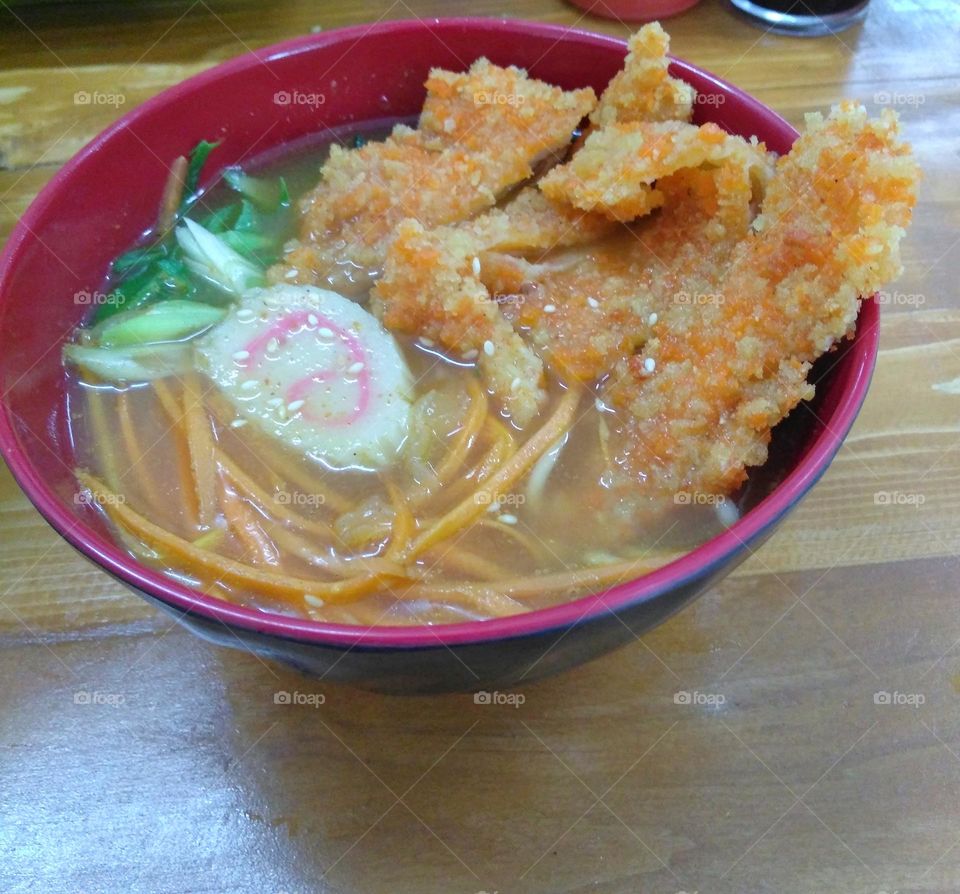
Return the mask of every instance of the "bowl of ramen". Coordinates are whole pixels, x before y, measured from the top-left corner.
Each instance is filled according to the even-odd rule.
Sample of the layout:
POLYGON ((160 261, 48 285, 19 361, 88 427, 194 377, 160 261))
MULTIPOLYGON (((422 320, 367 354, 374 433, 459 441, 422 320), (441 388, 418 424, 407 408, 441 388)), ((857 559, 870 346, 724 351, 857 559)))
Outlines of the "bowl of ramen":
POLYGON ((14 230, 0 263, 0 446, 13 474, 40 512, 66 540, 103 569, 210 640, 284 661, 318 675, 390 692, 502 689, 569 667, 628 643, 693 599, 751 553, 826 470, 864 399, 877 349, 878 310, 870 295, 899 273, 898 245, 909 220, 917 171, 892 113, 873 120, 854 102, 809 117, 802 137, 759 101, 668 53, 668 37, 657 23, 643 27, 629 42, 548 25, 480 19, 380 23, 297 39, 220 65, 146 102, 98 137, 54 177, 14 230))

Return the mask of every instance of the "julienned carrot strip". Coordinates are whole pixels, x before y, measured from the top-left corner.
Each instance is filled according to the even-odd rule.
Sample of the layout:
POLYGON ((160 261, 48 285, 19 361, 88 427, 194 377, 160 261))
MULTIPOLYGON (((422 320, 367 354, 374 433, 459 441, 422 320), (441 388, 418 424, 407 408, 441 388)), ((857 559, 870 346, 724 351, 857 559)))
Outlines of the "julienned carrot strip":
POLYGON ((164 503, 156 484, 148 469, 144 469, 141 464, 144 457, 143 452, 132 416, 128 394, 124 392, 118 395, 118 412, 120 424, 120 430, 129 460, 129 466, 120 478, 124 479, 134 471, 142 494, 148 505, 160 509, 164 503))
POLYGON ((100 480, 81 470, 77 470, 77 479, 94 494, 114 522, 124 527, 146 544, 168 555, 175 555, 193 565, 195 570, 201 569, 214 573, 217 577, 261 593, 271 594, 294 603, 302 610, 305 604, 303 595, 310 594, 332 603, 350 602, 367 595, 381 586, 388 586, 392 576, 382 574, 366 575, 335 582, 318 582, 250 566, 232 559, 211 553, 156 525, 132 509, 100 480))
POLYGON ((90 424, 92 442, 97 445, 97 456, 107 482, 115 489, 119 488, 120 484, 115 454, 113 448, 114 440, 109 431, 103 404, 103 396, 100 389, 94 388, 86 388, 87 408, 90 424))
POLYGON ((194 530, 200 528, 197 492, 193 477, 192 465, 187 437, 182 403, 171 393, 167 380, 160 379, 153 382, 153 391, 168 417, 169 425, 167 432, 175 437, 175 449, 181 484, 179 492, 182 499, 187 524, 194 530))
POLYGON ((445 602, 450 598, 475 598, 478 603, 494 594, 519 599, 539 595, 548 595, 585 587, 592 589, 611 587, 642 574, 649 573, 681 555, 683 551, 672 551, 597 567, 503 580, 499 580, 492 584, 447 582, 436 584, 427 582, 410 585, 401 590, 405 598, 423 598, 445 602))
MULTIPOLYGON (((330 488, 328 482, 321 480, 321 476, 312 474, 301 466, 293 459, 283 454, 273 439, 258 430, 255 425, 249 425, 242 430, 246 433, 243 440, 245 451, 265 469, 288 485, 295 485, 306 493, 323 495, 322 505, 329 508, 335 513, 340 514, 352 508, 350 501, 330 488), (245 442, 255 440, 257 449, 253 449, 245 442)), ((233 408, 220 394, 208 394, 206 400, 212 414, 221 424, 227 424, 235 415, 233 408)))
POLYGON ((290 508, 289 504, 279 499, 279 494, 275 493, 272 497, 250 476, 222 451, 217 450, 217 460, 222 469, 224 469, 232 484, 245 494, 248 498, 259 504, 269 515, 308 531, 319 537, 330 539, 334 536, 332 528, 327 523, 304 516, 290 508))
POLYGON ((390 543, 385 553, 385 557, 391 559, 400 556, 408 545, 416 529, 416 522, 400 488, 394 483, 388 479, 384 482, 394 509, 394 517, 391 529, 390 543))
POLYGON ((449 480, 452 475, 464 465, 467 456, 476 438, 483 426, 487 413, 488 398, 485 390, 470 376, 467 387, 471 400, 468 414, 453 444, 436 471, 438 482, 441 486, 449 480))
POLYGON ((197 499, 199 523, 201 527, 211 527, 215 522, 218 510, 218 495, 217 470, 212 429, 203 404, 203 396, 199 383, 193 375, 184 378, 183 403, 187 437, 197 499))
POLYGON ((459 503, 413 541, 407 549, 397 558, 403 561, 410 561, 437 543, 455 534, 480 515, 526 473, 538 459, 572 423, 581 396, 578 392, 572 389, 565 392, 552 416, 512 457, 473 494, 459 503))
POLYGON ((276 565, 279 553, 276 547, 258 526, 252 512, 244 505, 243 501, 227 484, 222 471, 218 478, 220 502, 228 526, 243 546, 246 556, 260 563, 276 565))

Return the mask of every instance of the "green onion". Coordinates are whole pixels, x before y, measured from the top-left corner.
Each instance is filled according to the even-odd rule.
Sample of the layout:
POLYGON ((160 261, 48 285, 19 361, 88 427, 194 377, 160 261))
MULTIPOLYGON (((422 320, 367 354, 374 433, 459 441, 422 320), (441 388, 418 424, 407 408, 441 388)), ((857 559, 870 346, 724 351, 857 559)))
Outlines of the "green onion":
POLYGON ((85 373, 107 382, 118 384, 147 381, 167 376, 184 374, 190 370, 192 363, 192 351, 189 345, 182 343, 168 343, 168 344, 123 348, 101 348, 69 343, 64 347, 63 356, 66 363, 79 368, 85 373))
POLYGON ((267 212, 273 212, 285 205, 289 205, 289 194, 285 182, 282 177, 275 181, 257 177, 244 173, 242 169, 234 167, 224 170, 224 178, 230 187, 257 205, 260 210, 267 212))
POLYGON ((92 330, 91 336, 101 347, 120 347, 178 340, 194 335, 223 319, 225 310, 195 301, 173 299, 152 305, 141 310, 130 311, 112 317, 92 330))
POLYGON ((252 263, 227 244, 224 240, 193 221, 185 218, 184 225, 177 228, 175 232, 177 240, 185 256, 186 267, 227 293, 238 295, 250 288, 264 284, 265 280, 262 269, 252 263))

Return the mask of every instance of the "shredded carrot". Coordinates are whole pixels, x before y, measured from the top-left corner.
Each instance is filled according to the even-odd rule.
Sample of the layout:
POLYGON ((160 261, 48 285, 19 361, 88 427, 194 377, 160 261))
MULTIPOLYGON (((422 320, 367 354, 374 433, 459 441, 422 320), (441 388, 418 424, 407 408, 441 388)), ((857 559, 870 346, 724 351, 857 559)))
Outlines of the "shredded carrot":
POLYGON ((394 517, 391 532, 390 542, 385 554, 387 558, 394 558, 402 555, 416 530, 416 522, 403 494, 397 485, 388 479, 384 483, 390 497, 394 510, 394 517))
POLYGON ((478 517, 528 471, 542 453, 546 451, 571 424, 580 398, 579 393, 572 389, 565 392, 552 416, 518 451, 512 458, 501 466, 499 470, 470 497, 462 501, 413 541, 400 557, 406 561, 412 560, 427 549, 459 532, 473 520, 478 517))
POLYGON ((151 522, 128 506, 120 496, 95 477, 78 469, 76 475, 80 483, 96 495, 110 517, 139 538, 144 543, 166 554, 177 556, 197 569, 213 572, 218 577, 244 587, 252 588, 255 592, 270 594, 294 603, 302 610, 304 606, 303 594, 314 594, 328 602, 347 602, 368 595, 391 580, 390 574, 363 575, 336 582, 318 582, 264 569, 258 569, 246 564, 205 550, 151 522))
POLYGON ((330 525, 323 521, 306 517, 290 508, 289 504, 280 501, 275 493, 272 497, 260 485, 221 450, 217 450, 217 462, 228 476, 232 484, 244 492, 248 499, 254 501, 274 517, 323 538, 333 538, 334 532, 330 525))
POLYGON ((210 421, 203 406, 203 392, 195 376, 187 376, 184 380, 183 400, 184 414, 194 484, 199 509, 198 514, 201 527, 211 527, 216 520, 218 501, 217 467, 214 451, 214 442, 210 421))
POLYGON ((245 556, 259 564, 276 565, 279 554, 276 547, 258 524, 254 514, 235 491, 228 485, 222 472, 217 477, 220 502, 227 525, 244 549, 245 556))
POLYGON ((144 452, 141 446, 132 416, 128 392, 121 392, 117 398, 117 411, 120 423, 120 429, 127 455, 130 460, 130 464, 126 471, 120 477, 124 482, 128 475, 135 472, 139 489, 147 504, 158 507, 163 506, 165 501, 161 497, 155 481, 148 469, 144 468, 144 452))
POLYGON ((488 398, 486 392, 474 378, 470 377, 466 386, 470 397, 469 411, 457 436, 447 455, 435 473, 441 486, 450 479, 455 472, 463 467, 467 456, 483 426, 487 415, 488 398))
POLYGON ((153 390, 171 424, 164 435, 173 435, 181 485, 179 493, 183 501, 184 514, 188 525, 193 529, 200 529, 199 508, 196 489, 194 485, 190 452, 185 429, 182 403, 171 393, 166 380, 154 380, 153 390))

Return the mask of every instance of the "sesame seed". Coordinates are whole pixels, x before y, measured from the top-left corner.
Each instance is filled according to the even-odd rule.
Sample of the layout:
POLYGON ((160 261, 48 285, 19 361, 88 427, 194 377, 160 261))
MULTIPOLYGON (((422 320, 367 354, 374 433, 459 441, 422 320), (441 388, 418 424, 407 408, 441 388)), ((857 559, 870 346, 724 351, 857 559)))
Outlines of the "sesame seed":
POLYGON ((270 399, 266 402, 267 406, 271 408, 277 408, 283 404, 283 398, 275 397, 270 399))
POLYGON ((495 352, 495 347, 494 343, 490 340, 486 340, 483 345, 484 353, 488 356, 493 356, 495 352))
POLYGON ((245 350, 239 350, 233 353, 232 358, 236 361, 244 361, 249 359, 250 355, 249 351, 245 350))
POLYGON ((324 606, 325 602, 321 599, 311 594, 304 594, 304 599, 309 605, 320 608, 324 606))
POLYGON ((299 272, 295 269, 291 268, 284 274, 284 278, 288 280, 292 280, 296 278, 299 272))
POLYGON ((349 374, 355 375, 361 372, 364 368, 364 363, 359 361, 354 363, 348 367, 347 372, 349 374))
POLYGON ((289 414, 294 414, 300 410, 305 404, 305 400, 301 399, 290 402, 286 408, 289 414))
POLYGON ((240 386, 240 388, 247 391, 256 390, 258 387, 258 383, 255 379, 250 379, 243 382, 240 386))
POLYGON ((318 317, 314 314, 309 314, 307 320, 309 326, 314 327, 318 326, 319 322, 318 317))
POLYGON ((588 304, 591 308, 595 309, 599 308, 600 305, 596 298, 591 297, 586 298, 588 304))
POLYGON ((426 337, 421 337, 420 342, 423 346, 428 347, 434 347, 435 343, 433 339, 426 337))
POLYGON ((598 411, 602 413, 605 409, 605 406, 603 402, 600 398, 595 398, 595 406, 598 411))
POLYGON ((334 336, 334 332, 330 329, 326 327, 323 327, 317 330, 317 335, 323 338, 332 339, 334 336))
POLYGON ((238 320, 242 322, 250 321, 254 319, 255 315, 254 311, 248 308, 243 308, 238 310, 236 315, 238 320))
POLYGON ((499 515, 498 520, 501 522, 508 525, 516 525, 518 521, 517 517, 515 515, 507 513, 499 515))
POLYGON ((653 373, 656 367, 656 363, 654 359, 649 357, 644 360, 644 368, 647 373, 653 373))
POLYGON ((481 272, 481 266, 480 261, 478 257, 474 257, 472 260, 472 272, 475 277, 479 277, 481 272))
POLYGON ((553 304, 546 304, 543 308, 544 313, 551 314, 556 312, 556 306, 553 304))
POLYGON ((510 391, 515 391, 519 388, 522 383, 522 379, 518 376, 512 380, 510 387, 510 391))
POLYGON ((242 427, 247 424, 247 420, 242 418, 237 418, 232 420, 230 424, 230 428, 237 429, 242 427))
POLYGON ((655 311, 649 315, 648 319, 648 323, 651 327, 656 324, 658 320, 658 315, 655 311))
POLYGON ((266 346, 266 352, 272 354, 277 353, 280 347, 278 339, 274 337, 269 340, 266 346))

